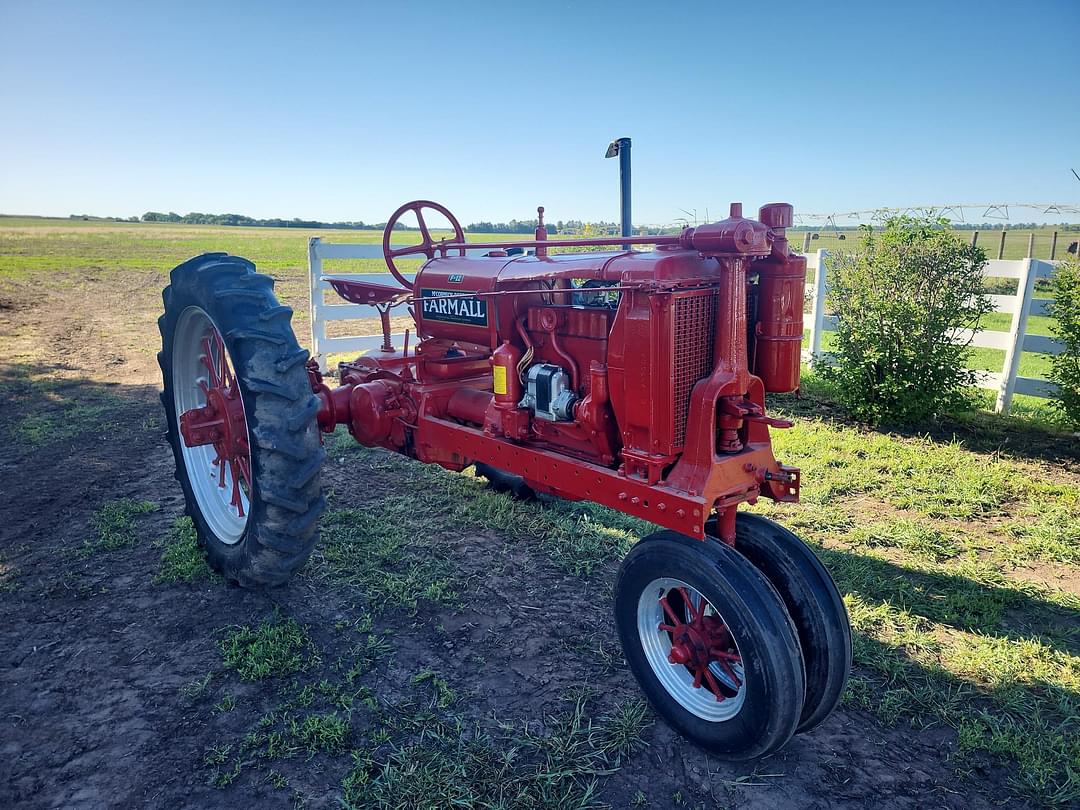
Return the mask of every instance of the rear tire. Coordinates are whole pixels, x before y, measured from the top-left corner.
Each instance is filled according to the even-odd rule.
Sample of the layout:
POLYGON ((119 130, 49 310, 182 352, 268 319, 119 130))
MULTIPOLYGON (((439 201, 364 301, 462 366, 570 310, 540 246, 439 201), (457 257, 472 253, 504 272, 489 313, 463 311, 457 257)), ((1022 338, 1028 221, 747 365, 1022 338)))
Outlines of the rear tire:
POLYGON ((278 585, 288 580, 308 559, 316 542, 318 518, 326 506, 321 494, 320 471, 325 456, 316 420, 318 400, 312 393, 305 366, 309 354, 298 346, 290 324, 292 309, 277 304, 271 277, 257 274, 251 261, 214 252, 191 259, 171 271, 169 285, 163 290, 164 314, 158 319, 163 348, 158 357, 165 385, 161 398, 166 412, 168 437, 176 463, 175 475, 184 491, 186 506, 209 564, 227 579, 246 587, 278 585), (215 498, 213 479, 226 462, 208 462, 215 450, 186 446, 179 430, 179 411, 207 404, 207 397, 199 393, 198 364, 205 356, 191 341, 215 341, 224 348, 223 366, 230 367, 243 404, 240 434, 246 431, 247 467, 243 487, 235 486, 232 506, 225 495, 215 498))
POLYGON ((842 597, 829 573, 813 551, 794 533, 773 521, 754 513, 738 512, 736 520, 735 550, 747 558, 776 588, 796 626, 806 668, 806 695, 797 733, 809 731, 827 718, 838 704, 847 682, 851 667, 852 645, 849 620, 842 597))
MULTIPOLYGON (((678 732, 700 746, 734 760, 751 759, 773 753, 793 735, 802 711, 805 682, 801 653, 795 629, 775 588, 745 558, 726 546, 696 540, 671 531, 661 531, 638 543, 624 559, 615 586, 615 620, 626 660, 652 706, 678 732), (700 615, 723 630, 690 637, 661 628, 669 625, 674 596, 688 593, 691 604, 703 606, 700 615), (680 638, 691 638, 681 649, 708 653, 705 667, 671 662, 680 638), (693 686, 706 668, 714 676, 709 680, 719 688, 693 686), (660 602, 663 611, 657 612, 653 602, 660 602)), ((675 613, 686 608, 685 595, 674 599, 675 613)))

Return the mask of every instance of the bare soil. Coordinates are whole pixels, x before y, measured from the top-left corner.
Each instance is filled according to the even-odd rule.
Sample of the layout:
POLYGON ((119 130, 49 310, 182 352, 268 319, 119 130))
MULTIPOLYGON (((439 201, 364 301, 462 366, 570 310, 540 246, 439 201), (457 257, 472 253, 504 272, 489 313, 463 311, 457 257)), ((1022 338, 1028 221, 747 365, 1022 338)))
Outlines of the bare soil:
MULTIPOLYGON (((339 806, 342 779, 352 766, 349 755, 301 757, 280 766, 290 783, 284 791, 247 772, 223 789, 212 785, 204 759, 211 744, 239 736, 279 700, 272 681, 241 683, 223 669, 217 641, 225 627, 257 624, 277 611, 309 627, 319 647, 331 651, 339 643, 334 624, 353 619, 364 606, 362 597, 347 588, 323 588, 302 577, 287 586, 264 592, 246 591, 207 579, 191 584, 154 584, 162 551, 155 543, 183 511, 158 401, 156 312, 148 292, 132 299, 130 289, 158 285, 158 274, 126 274, 125 288, 90 278, 77 288, 5 292, 0 337, 14 351, 0 362, 4 404, 0 411, 0 564, 6 571, 0 595, 0 806, 26 808, 339 806), (140 541, 131 549, 90 555, 80 554, 92 512, 121 497, 153 501, 159 508, 138 522, 140 541), (10 438, 28 414, 70 414, 70 402, 92 395, 110 403, 109 415, 64 438, 30 446, 10 438), (235 710, 215 713, 221 682, 238 699, 235 710), (28 376, 52 382, 47 396, 27 393, 21 382, 28 376), (184 690, 212 672, 212 686, 198 696, 184 690)), ((595 689, 600 713, 639 694, 620 657, 609 610, 614 564, 583 578, 557 570, 540 548, 512 544, 496 534, 447 531, 437 539, 468 586, 460 608, 422 603, 416 615, 385 609, 377 620, 394 653, 377 664, 370 683, 377 696, 391 700, 407 687, 411 674, 430 667, 463 696, 467 715, 481 724, 539 722, 560 708, 566 691, 585 683, 595 689)), ((956 735, 944 729, 888 728, 864 713, 841 709, 823 725, 763 762, 725 764, 684 741, 658 720, 645 733, 646 746, 599 783, 599 799, 627 808, 640 790, 651 807, 716 807, 961 808, 1020 803, 1004 789, 1005 774, 990 765, 959 779, 952 763, 956 735)), ((378 507, 379 492, 392 485, 374 471, 334 463, 325 480, 338 502, 378 507)))

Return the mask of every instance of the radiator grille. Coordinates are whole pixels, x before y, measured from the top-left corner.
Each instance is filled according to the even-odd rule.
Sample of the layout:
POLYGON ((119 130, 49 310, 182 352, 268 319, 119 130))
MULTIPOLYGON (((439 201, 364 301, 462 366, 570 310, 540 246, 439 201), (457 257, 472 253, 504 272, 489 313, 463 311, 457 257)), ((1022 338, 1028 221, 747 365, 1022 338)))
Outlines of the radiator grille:
POLYGON ((711 372, 714 364, 714 347, 717 293, 713 292, 677 296, 674 301, 674 321, 673 392, 674 424, 673 439, 676 446, 684 446, 691 391, 696 383, 711 372))

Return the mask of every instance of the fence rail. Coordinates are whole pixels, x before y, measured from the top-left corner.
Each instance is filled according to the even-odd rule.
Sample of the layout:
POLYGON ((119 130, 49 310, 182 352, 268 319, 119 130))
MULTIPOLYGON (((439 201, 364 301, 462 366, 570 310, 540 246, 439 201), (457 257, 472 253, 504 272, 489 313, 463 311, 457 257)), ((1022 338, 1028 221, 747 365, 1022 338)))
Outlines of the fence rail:
MULTIPOLYGON (((397 286, 398 282, 388 273, 324 273, 323 260, 338 260, 383 258, 382 245, 334 243, 323 243, 319 237, 309 239, 308 255, 310 303, 309 307, 312 355, 323 372, 327 372, 327 356, 331 353, 374 351, 383 345, 382 335, 329 337, 326 333, 326 323, 333 321, 378 318, 378 312, 371 306, 343 302, 330 304, 325 301, 325 292, 333 288, 325 279, 325 275, 397 286)), ((403 333, 391 336, 395 348, 401 349, 404 337, 403 333)))
MULTIPOLYGON (((983 330, 974 334, 969 330, 957 330, 956 342, 971 342, 971 346, 1000 350, 1006 353, 1001 372, 982 372, 978 382, 980 387, 998 391, 994 411, 1008 414, 1015 393, 1044 398, 1051 396, 1056 389, 1055 384, 1042 379, 1018 376, 1022 352, 1036 352, 1055 355, 1063 350, 1062 343, 1054 338, 1027 333, 1028 318, 1033 315, 1046 315, 1053 299, 1034 299, 1035 280, 1049 277, 1055 268, 1052 262, 1028 258, 1017 260, 989 260, 983 271, 984 278, 1012 278, 1018 281, 1016 295, 989 295, 995 311, 1012 315, 1009 332, 983 330)), ((820 250, 807 254, 807 266, 813 273, 813 281, 807 284, 811 299, 809 347, 803 352, 806 361, 812 365, 826 357, 822 350, 823 332, 836 330, 837 316, 826 314, 828 250, 820 250)))

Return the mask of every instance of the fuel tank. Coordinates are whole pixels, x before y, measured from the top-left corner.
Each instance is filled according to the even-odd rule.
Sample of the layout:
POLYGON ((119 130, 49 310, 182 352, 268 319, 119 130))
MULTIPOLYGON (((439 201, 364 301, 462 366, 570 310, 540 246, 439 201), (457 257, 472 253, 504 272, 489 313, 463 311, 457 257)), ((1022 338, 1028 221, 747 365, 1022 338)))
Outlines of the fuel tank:
POLYGON ((465 257, 436 258, 426 263, 417 274, 413 287, 416 304, 415 316, 418 330, 422 336, 470 343, 495 348, 498 344, 498 303, 494 297, 477 297, 475 293, 489 293, 495 291, 500 270, 511 260, 506 257, 465 257))
POLYGON ((570 280, 575 278, 592 279, 602 277, 606 265, 620 253, 589 253, 585 254, 562 254, 544 257, 526 256, 509 257, 504 255, 439 257, 427 262, 417 274, 413 290, 418 305, 415 313, 418 329, 424 337, 439 338, 495 348, 516 334, 518 322, 526 316, 530 307, 571 302, 570 280))

